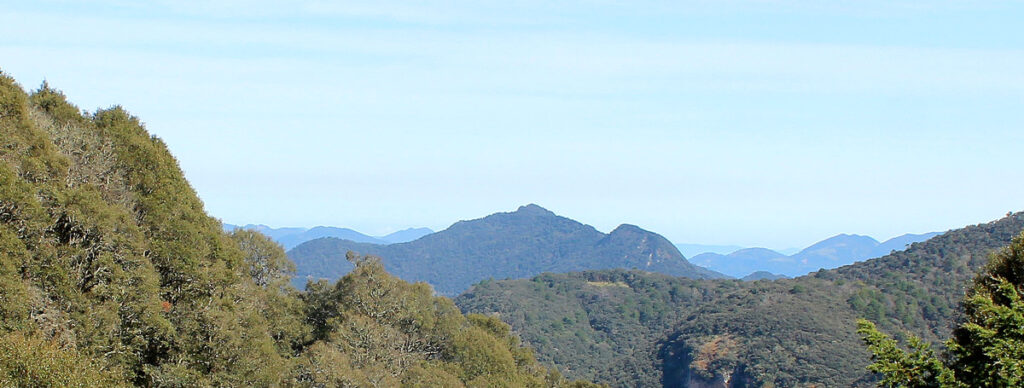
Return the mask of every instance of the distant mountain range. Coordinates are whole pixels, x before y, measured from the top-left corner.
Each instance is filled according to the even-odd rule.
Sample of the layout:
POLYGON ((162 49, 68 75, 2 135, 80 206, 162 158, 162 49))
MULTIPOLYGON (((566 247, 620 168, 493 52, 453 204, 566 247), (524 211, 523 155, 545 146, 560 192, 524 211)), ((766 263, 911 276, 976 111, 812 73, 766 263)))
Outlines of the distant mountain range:
POLYGON ((942 233, 936 232, 923 234, 907 234, 882 242, 867 236, 848 234, 837 235, 812 245, 792 255, 786 255, 773 250, 762 248, 746 248, 727 254, 709 252, 693 256, 691 262, 734 277, 741 277, 760 271, 785 275, 790 277, 801 276, 822 269, 830 269, 904 250, 912 244, 924 241, 942 233))
POLYGON ((240 228, 258 231, 269 237, 283 246, 286 250, 308 241, 320 238, 330 237, 365 243, 380 244, 384 245, 411 241, 432 233, 430 228, 410 228, 392 233, 385 236, 374 237, 346 228, 319 226, 307 229, 294 227, 274 228, 264 225, 249 224, 242 226, 223 224, 225 231, 230 231, 236 228, 240 228))
POLYGON ((746 276, 740 279, 746 281, 771 280, 788 279, 789 277, 782 275, 773 274, 769 272, 765 271, 758 271, 746 276))
POLYGON ((565 272, 598 269, 634 269, 692 278, 725 278, 723 274, 690 264, 671 242, 659 235, 625 223, 606 235, 592 227, 555 214, 539 206, 530 204, 510 213, 498 213, 480 219, 458 222, 445 230, 424 236, 414 241, 385 245, 334 238, 324 238, 308 241, 290 250, 287 255, 296 263, 298 270, 295 282, 304 284, 307 279, 337 279, 354 267, 344 258, 347 251, 380 256, 388 271, 407 281, 424 281, 432 285, 439 294, 456 295, 477 282, 491 278, 525 278, 545 272, 565 272))
POLYGON ((677 243, 676 246, 683 255, 689 258, 704 253, 711 253, 728 254, 745 248, 744 247, 735 245, 714 245, 685 243, 677 243))
MULTIPOLYGON (((750 247, 746 247, 737 245, 715 245, 688 243, 675 243, 676 246, 685 257, 691 258, 704 253, 716 253, 726 255, 750 247)), ((787 248, 783 249, 772 249, 773 251, 787 255, 791 255, 797 253, 802 249, 799 248, 787 248)))
MULTIPOLYGON (((880 242, 868 236, 841 234, 819 242, 803 250, 794 249, 788 254, 767 248, 746 248, 735 245, 675 244, 680 254, 691 263, 731 277, 747 280, 771 279, 800 276, 821 269, 830 269, 905 249, 912 243, 924 241, 941 233, 907 234, 880 242)), ((383 236, 371 236, 348 228, 321 226, 311 228, 291 227, 274 228, 260 224, 249 224, 242 226, 224 224, 224 230, 229 231, 239 227, 259 231, 289 250, 309 241, 325 238, 332 238, 357 243, 380 245, 407 243, 433 233, 430 228, 410 228, 383 236)), ((334 279, 348 272, 350 265, 344 261, 338 269, 321 268, 313 271, 301 265, 295 283, 301 289, 308 277, 334 279)), ((344 252, 350 249, 365 253, 377 253, 379 248, 341 243, 337 244, 342 251, 333 256, 344 258, 344 252)), ((549 212, 535 205, 528 205, 519 209, 529 212, 533 207, 549 212)), ((588 270, 597 268, 580 268, 577 270, 588 270)))

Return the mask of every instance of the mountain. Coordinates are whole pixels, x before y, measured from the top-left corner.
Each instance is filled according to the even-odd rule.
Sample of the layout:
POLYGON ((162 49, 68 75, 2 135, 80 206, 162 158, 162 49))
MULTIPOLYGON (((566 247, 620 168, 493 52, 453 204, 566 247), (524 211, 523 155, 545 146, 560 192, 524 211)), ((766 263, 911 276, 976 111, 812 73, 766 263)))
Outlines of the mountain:
POLYGON ((703 244, 683 243, 681 244, 675 244, 676 246, 683 255, 687 257, 693 257, 703 253, 716 253, 724 255, 731 253, 744 248, 744 247, 733 245, 709 245, 703 244))
POLYGON ((942 233, 906 234, 880 243, 871 237, 851 234, 840 234, 821 241, 790 255, 763 248, 750 248, 738 250, 726 255, 715 253, 703 253, 690 258, 692 263, 738 278, 759 271, 785 275, 789 277, 804 275, 820 269, 831 269, 906 249, 911 244, 927 240, 942 233))
POLYGON ((286 250, 310 240, 327 237, 345 239, 357 242, 380 244, 387 243, 380 239, 366 235, 351 229, 347 228, 317 226, 301 233, 284 236, 277 240, 286 250))
POLYGON ((925 241, 931 238, 943 234, 940 232, 931 232, 933 233, 917 234, 905 234, 885 241, 881 243, 874 249, 873 256, 878 257, 892 253, 894 251, 901 251, 906 249, 914 243, 925 241))
POLYGON ((230 232, 236 228, 258 231, 282 245, 287 250, 307 241, 320 238, 329 237, 344 239, 356 242, 378 244, 388 244, 412 241, 433 232, 430 228, 410 228, 392 233, 381 237, 373 237, 348 228, 319 226, 310 229, 293 227, 275 228, 260 224, 261 225, 248 224, 244 226, 238 226, 230 224, 223 224, 224 230, 230 232))
POLYGON ((875 249, 880 243, 872 237, 852 234, 839 234, 814 244, 791 256, 797 266, 808 269, 808 272, 822 268, 835 268, 847 264, 858 259, 870 258, 874 255, 875 249))
POLYGON ((387 244, 403 243, 416 240, 424 236, 434 233, 432 229, 425 228, 410 228, 399 231, 377 238, 387 244))
POLYGON ((539 206, 530 204, 508 213, 498 213, 480 219, 458 222, 445 230, 424 236, 414 241, 388 245, 370 244, 332 238, 318 239, 301 244, 287 253, 297 266, 297 282, 321 278, 336 279, 353 268, 345 259, 345 252, 352 251, 381 257, 388 271, 408 281, 424 281, 434 286, 441 295, 456 295, 474 283, 489 278, 525 278, 545 272, 564 272, 594 269, 631 268, 693 278, 721 278, 725 275, 693 265, 664 237, 632 225, 621 225, 607 235, 591 227, 555 214, 539 206))
POLYGON ((790 278, 784 275, 773 274, 769 272, 765 271, 757 271, 741 278, 741 280, 745 281, 772 280, 787 279, 790 278))
POLYGON ((821 269, 831 269, 856 262, 889 254, 895 251, 901 251, 907 248, 911 244, 927 240, 942 233, 935 232, 924 234, 906 234, 880 243, 871 237, 858 235, 844 234, 837 235, 817 243, 791 256, 792 260, 784 262, 790 267, 781 267, 777 272, 793 276, 797 276, 821 269))
POLYGON ((566 380, 538 362, 501 321, 491 317, 461 314, 449 299, 434 296, 428 286, 404 282, 387 273, 373 258, 353 258, 357 269, 335 283, 319 282, 302 293, 288 286, 289 262, 280 246, 258 232, 242 229, 225 232, 220 221, 210 217, 163 141, 147 132, 140 120, 118 106, 86 114, 46 85, 28 95, 9 77, 0 73, 0 387, 215 387, 462 386, 587 386, 566 380))
MULTIPOLYGON (((1017 213, 993 222, 952 230, 888 255, 791 279, 768 281, 744 281, 724 279, 685 279, 634 271, 612 270, 539 275, 529 279, 480 281, 455 300, 463 312, 495 315, 511 325, 524 341, 536 349, 539 360, 552 363, 569 376, 606 383, 614 387, 801 386, 874 386, 876 377, 865 369, 871 360, 855 330, 857 318, 867 318, 889 333, 911 333, 933 342, 947 338, 957 317, 964 288, 995 251, 1009 244, 1024 228, 1024 213, 1017 213)), ((862 237, 848 236, 833 240, 835 250, 823 243, 808 251, 828 255, 861 250, 862 237)))
POLYGON ((229 233, 238 228, 256 231, 276 241, 283 237, 291 235, 303 233, 308 229, 304 228, 293 227, 279 228, 274 228, 261 224, 249 224, 242 226, 224 223, 223 226, 224 231, 229 233))
POLYGON ((708 268, 713 268, 718 271, 730 276, 739 278, 756 271, 764 269, 776 270, 776 263, 782 260, 788 260, 787 256, 773 250, 762 248, 748 248, 736 251, 727 255, 723 255, 715 253, 703 253, 689 259, 693 263, 708 268))

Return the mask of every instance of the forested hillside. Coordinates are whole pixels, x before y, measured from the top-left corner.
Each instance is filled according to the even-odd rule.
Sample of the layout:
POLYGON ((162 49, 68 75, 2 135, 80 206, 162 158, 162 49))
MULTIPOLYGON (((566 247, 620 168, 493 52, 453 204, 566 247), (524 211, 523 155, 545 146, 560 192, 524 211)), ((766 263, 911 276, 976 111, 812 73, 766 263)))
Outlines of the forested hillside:
POLYGON ((887 256, 794 279, 752 281, 679 279, 641 272, 601 271, 566 274, 547 274, 524 280, 486 281, 474 286, 455 301, 466 312, 496 314, 537 349, 540 360, 555 362, 567 375, 601 381, 616 386, 652 386, 682 387, 716 383, 720 386, 867 386, 875 379, 865 368, 871 361, 855 331, 857 318, 869 318, 889 333, 912 333, 934 342, 949 335, 964 288, 994 251, 1009 244, 1024 227, 1024 214, 1016 213, 994 222, 951 231, 887 256))
POLYGON ((511 324, 537 351, 542 360, 554 362, 568 375, 583 379, 606 382, 616 386, 650 387, 660 385, 661 381, 655 349, 659 340, 693 309, 716 300, 722 295, 735 290, 741 282, 737 280, 709 281, 680 278, 637 271, 612 270, 578 272, 562 274, 545 274, 526 280, 485 281, 478 284, 455 300, 463 310, 492 314, 511 324))
POLYGON ((569 383, 540 365, 499 320, 477 315, 463 316, 448 299, 434 297, 426 284, 409 284, 388 275, 374 258, 352 257, 356 269, 335 284, 317 283, 304 293, 288 286, 288 274, 294 270, 281 248, 260 234, 241 230, 225 234, 219 221, 208 215, 163 142, 147 133, 140 121, 119 107, 83 113, 46 85, 29 95, 10 78, 0 74, 0 386, 146 386, 165 387, 220 386, 557 386, 569 383))
POLYGON ((343 252, 352 251, 380 256, 389 272, 409 281, 424 281, 432 285, 442 295, 456 296, 474 283, 486 279, 525 278, 545 272, 564 272, 597 269, 635 268, 647 271, 692 278, 723 278, 723 275, 689 263, 669 241, 661 236, 632 225, 621 225, 608 234, 602 233, 592 227, 555 214, 536 205, 526 205, 514 212, 494 214, 481 219, 459 222, 446 229, 407 243, 384 245, 367 244, 328 238, 309 241, 289 251, 288 255, 297 264, 297 279, 337 278, 351 270, 343 252))

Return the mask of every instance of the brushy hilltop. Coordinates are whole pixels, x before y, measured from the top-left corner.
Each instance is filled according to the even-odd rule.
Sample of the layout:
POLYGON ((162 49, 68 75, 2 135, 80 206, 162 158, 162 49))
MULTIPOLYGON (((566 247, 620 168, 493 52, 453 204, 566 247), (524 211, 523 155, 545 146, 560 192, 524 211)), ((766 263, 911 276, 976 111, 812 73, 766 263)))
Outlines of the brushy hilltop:
POLYGON ((492 317, 461 314, 450 299, 434 297, 426 284, 409 284, 387 274, 375 258, 351 257, 356 269, 336 283, 314 283, 303 293, 288 286, 288 273, 294 270, 281 248, 262 235, 248 231, 223 232, 219 221, 209 216, 162 140, 148 134, 139 120, 118 106, 85 114, 47 85, 28 95, 8 76, 0 74, 0 386, 300 386, 507 386, 546 387, 574 385, 538 363, 529 348, 522 347, 505 324, 492 317))
POLYGON ((865 369, 872 361, 856 331, 858 317, 875 322, 883 331, 905 337, 908 332, 935 344, 948 337, 954 326, 964 290, 993 253, 1006 246, 1024 229, 1024 213, 1016 213, 992 222, 954 230, 883 257, 793 279, 752 281, 683 279, 635 271, 593 271, 565 274, 545 274, 529 279, 481 282, 455 300, 463 311, 498 315, 536 349, 540 360, 556 363, 567 375, 623 387, 752 386, 872 386, 878 377, 865 369))

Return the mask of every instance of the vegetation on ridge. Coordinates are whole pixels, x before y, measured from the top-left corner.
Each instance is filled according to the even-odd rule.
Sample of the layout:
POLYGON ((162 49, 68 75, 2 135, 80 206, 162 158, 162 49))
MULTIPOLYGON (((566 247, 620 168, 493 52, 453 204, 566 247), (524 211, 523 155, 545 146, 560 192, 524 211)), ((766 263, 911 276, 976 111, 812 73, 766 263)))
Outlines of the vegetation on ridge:
POLYGON ((9 77, 0 74, 0 386, 112 386, 127 385, 163 387, 208 386, 526 386, 547 387, 571 384, 535 361, 530 350, 522 347, 504 324, 488 317, 461 314, 448 299, 434 297, 425 284, 408 284, 389 275, 372 259, 355 258, 356 270, 335 284, 316 283, 303 293, 288 285, 288 276, 294 270, 281 248, 260 234, 241 230, 225 233, 220 222, 206 214, 201 203, 163 142, 147 133, 140 121, 118 106, 84 114, 45 84, 29 96, 9 77))

